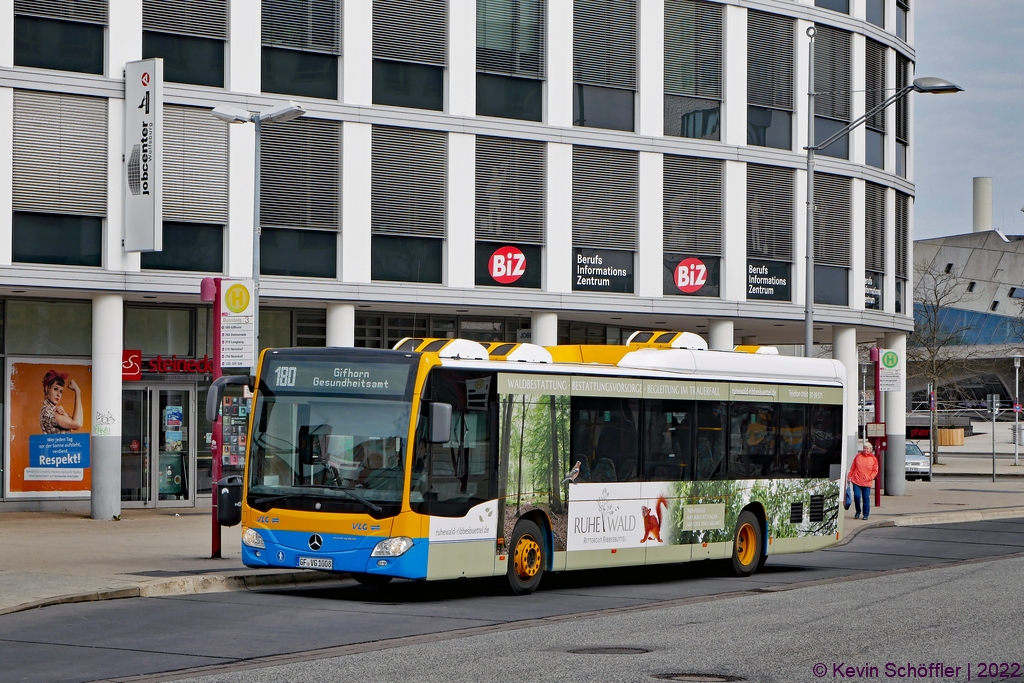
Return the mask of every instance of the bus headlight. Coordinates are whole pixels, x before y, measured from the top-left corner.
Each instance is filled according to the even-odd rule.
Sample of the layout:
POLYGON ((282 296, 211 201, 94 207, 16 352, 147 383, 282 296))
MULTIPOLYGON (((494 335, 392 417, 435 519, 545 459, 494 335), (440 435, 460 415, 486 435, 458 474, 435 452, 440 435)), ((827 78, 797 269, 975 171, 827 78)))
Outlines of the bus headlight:
POLYGON ((251 528, 245 527, 242 534, 242 543, 248 547, 261 549, 265 548, 265 544, 261 535, 255 530, 251 528))
POLYGON ((407 537, 394 537, 383 540, 377 544, 371 554, 372 557, 395 557, 400 556, 413 547, 413 542, 411 538, 407 537))

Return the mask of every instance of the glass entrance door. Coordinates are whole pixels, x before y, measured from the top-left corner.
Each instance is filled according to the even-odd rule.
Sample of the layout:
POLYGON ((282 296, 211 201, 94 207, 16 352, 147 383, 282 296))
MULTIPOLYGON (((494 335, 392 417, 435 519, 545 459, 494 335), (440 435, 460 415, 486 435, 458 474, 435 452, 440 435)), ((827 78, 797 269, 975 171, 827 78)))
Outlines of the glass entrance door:
POLYGON ((134 385, 123 390, 122 418, 124 427, 122 437, 122 502, 144 506, 193 506, 195 499, 196 456, 193 421, 194 398, 195 388, 190 386, 148 385, 134 385))

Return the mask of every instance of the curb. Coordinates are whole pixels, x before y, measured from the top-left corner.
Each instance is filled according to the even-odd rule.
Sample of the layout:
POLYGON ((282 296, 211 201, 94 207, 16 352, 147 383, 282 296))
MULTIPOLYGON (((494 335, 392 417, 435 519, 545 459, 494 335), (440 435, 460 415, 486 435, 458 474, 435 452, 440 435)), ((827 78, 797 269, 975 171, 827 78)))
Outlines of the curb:
POLYGON ((215 575, 181 577, 133 587, 64 595, 32 601, 0 609, 0 616, 49 606, 140 597, 156 597, 241 591, 272 587, 302 587, 311 584, 335 582, 348 576, 344 573, 327 573, 306 570, 302 571, 255 574, 215 575))
POLYGON ((845 532, 842 540, 833 547, 839 547, 845 545, 862 532, 869 529, 888 527, 921 526, 939 524, 957 523, 1015 518, 1024 518, 1024 507, 1013 507, 1009 508, 995 508, 976 510, 943 512, 923 514, 915 514, 905 515, 870 523, 845 532))

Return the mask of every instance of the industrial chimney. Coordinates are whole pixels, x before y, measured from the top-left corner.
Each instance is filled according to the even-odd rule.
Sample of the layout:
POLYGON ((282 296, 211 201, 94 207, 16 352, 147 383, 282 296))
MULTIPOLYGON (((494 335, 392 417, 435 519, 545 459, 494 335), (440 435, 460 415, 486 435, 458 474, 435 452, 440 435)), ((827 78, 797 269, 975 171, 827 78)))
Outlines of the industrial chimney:
POLYGON ((973 232, 983 232, 992 230, 992 177, 974 177, 973 182, 973 232))

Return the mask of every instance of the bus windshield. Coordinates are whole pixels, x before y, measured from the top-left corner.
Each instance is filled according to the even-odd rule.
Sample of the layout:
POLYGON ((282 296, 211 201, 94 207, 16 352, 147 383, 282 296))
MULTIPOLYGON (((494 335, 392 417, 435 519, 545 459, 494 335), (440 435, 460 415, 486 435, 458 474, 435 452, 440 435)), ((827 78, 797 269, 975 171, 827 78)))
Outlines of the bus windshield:
POLYGON ((335 512, 365 512, 379 518, 398 514, 403 494, 404 462, 411 416, 411 395, 417 358, 401 353, 390 362, 382 362, 379 353, 372 363, 361 360, 357 353, 334 359, 304 358, 277 353, 265 361, 254 411, 247 502, 252 508, 263 511, 273 508, 335 512))

